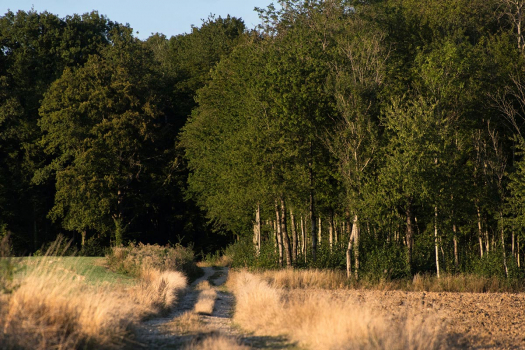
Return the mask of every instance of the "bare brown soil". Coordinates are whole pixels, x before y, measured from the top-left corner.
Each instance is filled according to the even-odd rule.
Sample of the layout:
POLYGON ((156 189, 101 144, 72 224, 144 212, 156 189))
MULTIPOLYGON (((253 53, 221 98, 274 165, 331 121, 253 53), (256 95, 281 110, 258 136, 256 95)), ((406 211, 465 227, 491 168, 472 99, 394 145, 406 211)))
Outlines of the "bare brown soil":
POLYGON ((326 297, 346 299, 350 298, 356 300, 360 305, 371 308, 374 312, 396 320, 402 320, 421 313, 431 316, 436 316, 443 320, 444 331, 447 337, 446 347, 450 349, 525 349, 525 294, 495 293, 453 293, 386 291, 354 290, 339 290, 333 291, 308 289, 291 291, 286 294, 290 298, 295 298, 312 293, 327 293, 326 297))

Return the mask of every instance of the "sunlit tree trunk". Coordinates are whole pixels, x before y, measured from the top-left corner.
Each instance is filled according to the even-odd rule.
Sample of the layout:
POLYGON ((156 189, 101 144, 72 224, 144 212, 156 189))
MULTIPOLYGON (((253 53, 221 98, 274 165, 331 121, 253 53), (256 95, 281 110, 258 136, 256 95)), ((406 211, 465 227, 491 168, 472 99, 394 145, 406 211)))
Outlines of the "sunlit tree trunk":
POLYGON ((453 224, 453 235, 454 253, 454 258, 456 271, 459 271, 459 265, 458 250, 458 246, 457 231, 456 224, 453 224))
POLYGON ((484 254, 483 248, 482 229, 481 217, 479 207, 477 207, 478 226, 478 235, 480 250, 480 255, 482 259, 484 254))
POLYGON ((279 209, 278 203, 276 200, 275 204, 276 222, 276 231, 278 248, 279 256, 279 266, 283 267, 283 246, 282 237, 283 239, 282 232, 282 226, 279 209))
POLYGON ((287 226, 286 211, 286 207, 284 199, 281 198, 281 226, 282 224, 281 230, 283 238, 284 246, 286 257, 286 264, 287 268, 291 268, 292 266, 292 256, 290 240, 289 238, 287 226))
POLYGON ((501 241, 502 247, 503 259, 506 275, 507 279, 508 277, 508 270, 506 254, 504 232, 503 213, 500 211, 501 232, 501 241))
POLYGON ((278 241, 277 228, 277 224, 275 220, 271 220, 270 223, 272 228, 274 241, 274 251, 277 255, 278 251, 278 241))
MULTIPOLYGON (((358 238, 356 241, 356 235, 358 235, 359 228, 358 225, 358 216, 355 214, 351 234, 349 235, 348 248, 347 246, 346 257, 347 273, 347 277, 350 278, 352 273, 352 259, 351 254, 353 249, 355 250, 354 253, 357 257, 356 258, 356 263, 360 262, 359 261, 359 257, 357 252, 357 255, 356 255, 356 251, 359 249, 356 243, 358 243, 358 238)), ((355 275, 357 279, 358 273, 357 269, 357 265, 355 275)))
POLYGON ((292 257, 294 264, 297 260, 298 246, 298 237, 296 228, 295 217, 293 211, 293 209, 290 209, 290 213, 291 227, 293 241, 292 252, 292 257))
POLYGON ((334 250, 333 249, 334 233, 334 223, 333 212, 331 212, 329 220, 329 241, 330 251, 334 250))
POLYGON ((413 217, 412 206, 411 200, 409 200, 406 211, 406 219, 407 223, 406 232, 407 257, 407 262, 409 269, 411 275, 413 270, 412 267, 412 257, 414 237, 413 221, 413 217))
POLYGON ((260 209, 260 205, 258 202, 256 209, 255 217, 254 230, 254 236, 253 240, 256 250, 256 255, 258 256, 260 255, 261 243, 261 228, 260 209))
POLYGON ((301 252, 306 262, 306 255, 307 243, 307 239, 305 227, 305 221, 302 215, 301 218, 301 236, 302 240, 301 244, 302 244, 301 248, 301 252))
POLYGON ((318 236, 317 241, 318 241, 318 245, 322 245, 322 223, 321 216, 319 216, 318 221, 318 233, 317 231, 318 236))
POLYGON ((434 229, 435 247, 435 253, 436 265, 437 277, 440 278, 440 269, 439 260, 438 233, 438 209, 436 205, 435 208, 435 222, 434 226, 435 230, 434 229))
POLYGON ((518 267, 521 267, 520 262, 520 237, 518 234, 517 241, 517 263, 518 267))

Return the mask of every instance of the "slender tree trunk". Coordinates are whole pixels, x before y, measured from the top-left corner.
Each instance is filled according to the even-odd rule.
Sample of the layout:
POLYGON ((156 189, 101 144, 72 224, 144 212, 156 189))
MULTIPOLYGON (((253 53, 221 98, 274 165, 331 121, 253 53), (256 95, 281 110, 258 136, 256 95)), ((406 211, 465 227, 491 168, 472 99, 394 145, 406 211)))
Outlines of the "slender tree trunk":
POLYGON ((334 234, 334 219, 333 210, 330 214, 329 223, 329 242, 330 250, 332 253, 333 248, 334 234))
POLYGON ((517 263, 518 267, 521 267, 520 262, 520 237, 518 234, 517 241, 517 263))
POLYGON ((291 228, 292 234, 293 243, 292 250, 292 258, 294 263, 296 263, 297 259, 298 247, 298 237, 296 228, 295 217, 293 211, 293 209, 290 209, 291 228))
POLYGON ((503 215, 501 211, 500 212, 501 232, 501 240, 503 256, 504 267, 505 269, 507 279, 508 277, 508 270, 506 254, 505 241, 504 234, 504 230, 503 215))
POLYGON ((487 253, 490 251, 490 239, 488 230, 488 226, 486 220, 485 221, 485 249, 487 253))
POLYGON ((346 252, 346 262, 347 274, 347 278, 350 278, 352 275, 352 259, 351 255, 353 247, 354 238, 353 235, 353 230, 349 237, 348 244, 346 252))
POLYGON ((482 259, 484 254, 483 248, 482 231, 481 217, 479 207, 477 207, 478 226, 478 234, 480 250, 480 255, 482 259))
POLYGON ((435 244, 435 253, 436 265, 437 277, 439 280, 440 276, 440 271, 439 258, 438 239, 438 209, 436 205, 435 207, 435 228, 434 232, 435 244))
POLYGON ((86 230, 83 230, 81 233, 81 247, 84 248, 86 240, 86 236, 87 234, 86 230))
POLYGON ((260 206, 258 202, 256 209, 255 217, 254 230, 254 234, 253 241, 255 248, 256 252, 256 256, 260 256, 261 242, 261 229, 260 210, 260 206))
POLYGON ((356 280, 359 279, 360 261, 360 253, 359 249, 360 239, 360 228, 358 224, 357 218, 357 214, 354 220, 354 224, 353 229, 355 230, 354 237, 354 248, 355 268, 355 276, 356 280))
POLYGON ((302 253, 306 263, 306 253, 307 241, 305 227, 304 218, 305 217, 301 216, 301 236, 302 240, 301 245, 302 243, 301 249, 301 253, 302 253))
POLYGON ((310 155, 309 170, 310 192, 310 208, 311 228, 312 250, 312 258, 315 263, 317 256, 316 226, 316 222, 314 198, 314 184, 313 161, 313 141, 310 141, 310 155))
POLYGON ((453 234, 454 252, 454 256, 455 266, 456 272, 459 271, 459 265, 458 250, 458 246, 457 233, 456 224, 453 224, 453 234))
POLYGON ((321 216, 319 216, 318 219, 318 245, 321 246, 322 244, 322 223, 321 216))
POLYGON ((273 231, 274 243, 274 251, 277 255, 278 251, 278 241, 277 228, 277 224, 275 220, 271 220, 270 223, 272 227, 273 231))
POLYGON ((409 200, 406 211, 406 216, 407 226, 406 230, 407 256, 407 262, 409 269, 411 276, 413 272, 412 256, 414 237, 413 221, 412 220, 413 216, 412 207, 412 200, 409 200))
POLYGON ((339 235, 341 231, 340 231, 338 223, 336 222, 334 225, 334 236, 335 244, 338 244, 339 236, 339 235))
POLYGON ((276 222, 276 226, 277 240, 279 256, 279 266, 283 267, 283 246, 282 237, 283 239, 282 232, 282 227, 279 209, 277 201, 275 202, 276 222))
MULTIPOLYGON (((348 245, 346 253, 347 276, 349 279, 352 273, 352 266, 351 257, 352 249, 354 249, 354 246, 356 241, 355 237, 359 229, 358 224, 358 217, 359 216, 355 215, 351 233, 349 237, 348 245)), ((358 277, 357 266, 356 268, 356 272, 355 274, 356 278, 358 277)), ((359 261, 358 252, 357 255, 356 262, 358 262, 359 261)), ((358 249, 357 245, 355 248, 354 255, 358 249)))
POLYGON ((316 226, 316 219, 314 209, 314 200, 313 191, 311 191, 310 196, 310 206, 311 226, 311 230, 312 250, 312 258, 314 262, 316 261, 317 253, 317 247, 316 226))
POLYGON ((292 266, 292 256, 290 240, 289 238, 287 226, 286 211, 286 207, 285 202, 283 198, 281 198, 281 219, 282 227, 281 231, 283 236, 284 245, 286 256, 286 264, 287 268, 291 268, 292 266))

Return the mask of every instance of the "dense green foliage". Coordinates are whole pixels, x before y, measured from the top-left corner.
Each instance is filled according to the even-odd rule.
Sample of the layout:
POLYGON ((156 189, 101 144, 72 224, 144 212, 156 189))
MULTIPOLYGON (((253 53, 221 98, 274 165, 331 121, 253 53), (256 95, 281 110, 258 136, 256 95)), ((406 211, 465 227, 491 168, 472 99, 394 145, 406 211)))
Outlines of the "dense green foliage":
POLYGON ((347 267, 349 273, 363 274, 373 278, 399 278, 422 272, 469 272, 515 278, 522 275, 524 226, 521 221, 522 155, 523 67, 520 9, 505 1, 474 1, 451 0, 432 1, 423 7, 418 1, 398 0, 368 2, 338 1, 280 1, 280 8, 261 9, 262 28, 215 67, 210 83, 198 91, 197 104, 181 135, 190 170, 189 189, 212 220, 247 238, 230 249, 235 265, 275 267, 292 257, 294 266, 347 267), (253 245, 257 240, 256 208, 260 208, 263 245, 253 245), (297 258, 287 251, 299 249, 287 243, 292 237, 301 245, 297 258), (298 230, 306 231, 306 242, 296 236, 298 230))
POLYGON ((93 13, 61 19, 48 13, 10 12, 0 18, 0 233, 11 232, 16 249, 34 251, 62 230, 77 238, 84 254, 94 254, 109 246, 133 241, 194 243, 195 249, 206 254, 229 240, 221 232, 239 238, 231 250, 234 266, 276 267, 283 265, 346 268, 349 273, 374 279, 402 278, 425 272, 471 272, 485 276, 522 277, 525 234, 525 157, 525 48, 522 25, 522 1, 492 0, 432 0, 423 5, 414 0, 351 1, 281 0, 278 5, 258 10, 263 23, 258 29, 247 30, 240 18, 210 18, 187 34, 168 38, 159 33, 142 42, 133 37, 131 29, 93 13))
POLYGON ((16 253, 32 253, 54 240, 59 232, 76 239, 75 243, 82 254, 101 255, 111 243, 119 244, 134 240, 163 243, 171 242, 193 243, 196 249, 206 251, 216 249, 225 239, 213 234, 201 212, 192 201, 183 197, 187 173, 176 136, 193 107, 195 90, 203 86, 211 67, 232 49, 244 30, 243 21, 233 18, 211 18, 192 33, 168 40, 157 35, 144 42, 133 37, 131 28, 110 21, 96 12, 59 18, 52 14, 20 11, 6 13, 0 20, 0 156, 0 237, 10 233, 16 253), (222 45, 209 45, 219 40, 222 45), (195 54, 206 51, 206 55, 195 54))

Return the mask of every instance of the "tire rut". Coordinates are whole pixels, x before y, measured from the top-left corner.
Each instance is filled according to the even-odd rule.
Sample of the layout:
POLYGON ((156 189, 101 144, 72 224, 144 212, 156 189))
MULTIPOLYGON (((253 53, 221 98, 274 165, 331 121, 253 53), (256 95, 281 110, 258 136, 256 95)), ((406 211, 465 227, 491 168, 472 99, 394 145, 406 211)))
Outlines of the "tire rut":
POLYGON ((212 335, 220 335, 235 339, 239 343, 255 349, 286 349, 295 347, 282 337, 264 337, 247 334, 233 324, 232 319, 235 301, 234 295, 224 287, 228 274, 228 268, 221 268, 203 267, 204 275, 195 281, 183 292, 177 305, 166 317, 160 317, 143 322, 137 330, 136 339, 128 348, 133 349, 183 349, 189 345, 194 344, 212 335), (200 291, 194 287, 206 280, 210 281, 211 286, 217 291, 217 298, 211 315, 193 313, 193 310, 198 298, 200 291))

